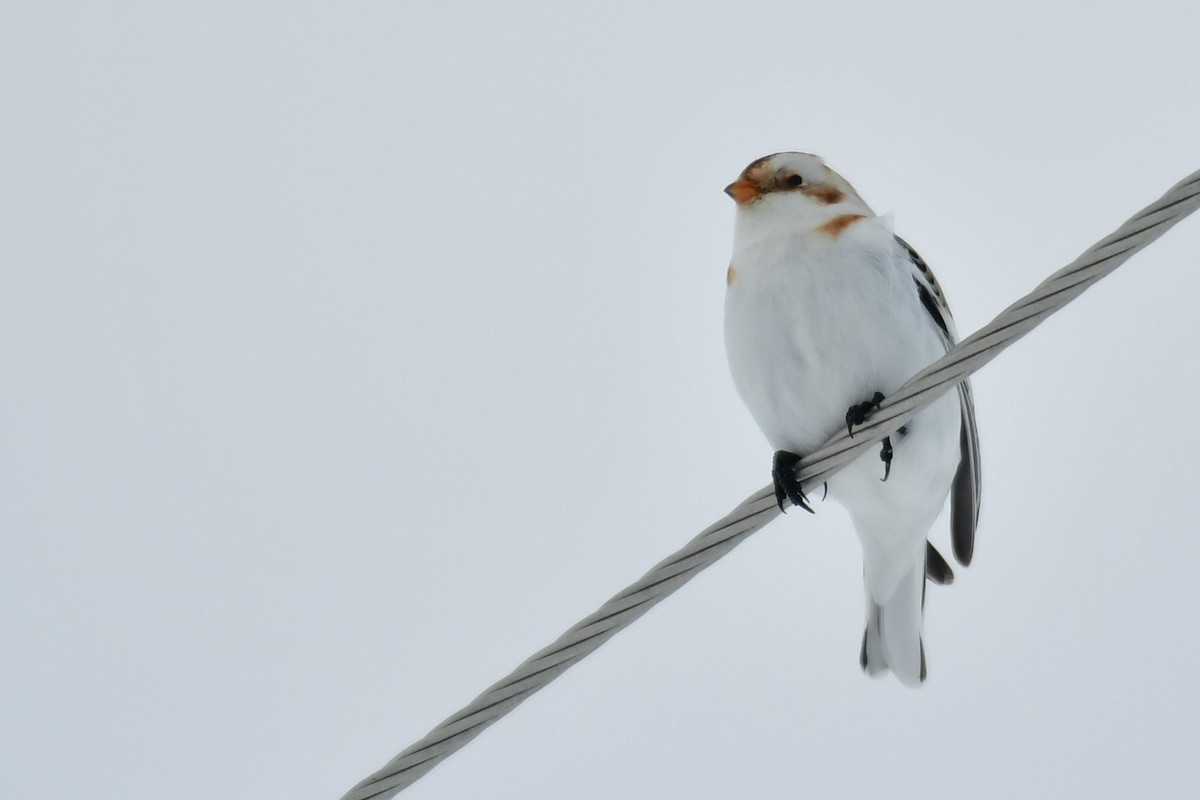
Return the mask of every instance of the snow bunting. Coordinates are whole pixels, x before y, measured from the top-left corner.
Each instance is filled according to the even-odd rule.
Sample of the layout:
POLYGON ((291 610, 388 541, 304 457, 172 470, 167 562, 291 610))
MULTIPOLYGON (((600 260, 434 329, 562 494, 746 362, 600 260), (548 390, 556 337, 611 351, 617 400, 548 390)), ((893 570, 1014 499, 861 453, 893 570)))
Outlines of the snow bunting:
MULTIPOLYGON (((812 511, 792 472, 802 456, 821 446, 842 426, 860 425, 881 400, 953 346, 958 335, 938 282, 923 259, 893 232, 889 218, 876 216, 849 183, 814 155, 785 151, 753 161, 725 191, 737 202, 732 261, 728 267, 725 324, 726 352, 735 386, 775 452, 772 473, 781 510, 785 501, 812 511)), ((980 498, 979 451, 970 386, 965 381, 956 393, 946 393, 882 443, 880 453, 861 456, 828 481, 828 493, 848 508, 863 548, 867 611, 859 663, 870 676, 892 671, 905 685, 917 686, 927 677, 922 631, 925 577, 944 584, 953 579, 948 564, 926 539, 950 492, 953 554, 965 566, 971 562, 980 498)))

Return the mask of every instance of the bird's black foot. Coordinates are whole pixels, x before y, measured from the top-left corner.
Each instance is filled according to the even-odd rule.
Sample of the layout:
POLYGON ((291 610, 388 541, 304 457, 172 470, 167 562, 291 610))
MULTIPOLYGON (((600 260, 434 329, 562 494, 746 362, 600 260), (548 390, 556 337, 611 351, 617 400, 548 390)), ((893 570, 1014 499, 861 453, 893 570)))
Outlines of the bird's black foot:
POLYGON ((845 417, 848 435, 853 436, 853 426, 863 424, 870 412, 876 409, 884 399, 884 395, 877 391, 870 400, 850 406, 845 417))
POLYGON ((794 468, 803 459, 799 455, 786 451, 781 450, 774 453, 772 472, 776 500, 781 512, 785 513, 784 504, 785 497, 794 505, 810 512, 815 513, 808 503, 799 483, 794 476, 794 468))
POLYGON ((882 446, 880 454, 880 458, 883 462, 885 467, 884 477, 880 480, 886 482, 890 474, 891 463, 893 456, 893 448, 889 437, 884 438, 882 442, 882 446))

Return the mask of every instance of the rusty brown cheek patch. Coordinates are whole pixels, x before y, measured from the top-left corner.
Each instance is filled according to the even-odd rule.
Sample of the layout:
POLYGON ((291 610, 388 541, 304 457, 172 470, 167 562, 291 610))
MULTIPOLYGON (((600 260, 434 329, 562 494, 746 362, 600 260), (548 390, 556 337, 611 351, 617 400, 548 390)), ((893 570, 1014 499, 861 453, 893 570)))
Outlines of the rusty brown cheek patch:
POLYGON ((828 185, 819 185, 806 188, 801 188, 800 191, 805 195, 827 204, 835 204, 842 201, 845 196, 843 192, 834 186, 828 185))
POLYGON ((732 264, 730 264, 727 270, 726 280, 727 286, 731 286, 735 282, 737 275, 736 267, 732 264))
POLYGON ((835 238, 857 221, 863 219, 864 215, 852 214, 838 216, 830 220, 819 227, 818 231, 835 238))

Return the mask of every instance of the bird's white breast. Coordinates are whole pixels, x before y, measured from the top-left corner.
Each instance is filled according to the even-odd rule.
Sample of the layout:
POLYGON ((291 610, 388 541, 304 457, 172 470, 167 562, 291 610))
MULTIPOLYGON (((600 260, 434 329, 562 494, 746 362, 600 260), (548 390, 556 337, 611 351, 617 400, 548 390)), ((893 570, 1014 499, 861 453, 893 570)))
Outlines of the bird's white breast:
POLYGON ((773 447, 803 454, 812 451, 843 425, 848 406, 869 399, 875 391, 890 392, 945 351, 944 346, 925 309, 921 307, 909 267, 903 261, 886 219, 864 216, 834 236, 811 227, 786 226, 773 219, 740 221, 735 237, 731 279, 726 298, 725 332, 728 358, 735 386, 773 447))

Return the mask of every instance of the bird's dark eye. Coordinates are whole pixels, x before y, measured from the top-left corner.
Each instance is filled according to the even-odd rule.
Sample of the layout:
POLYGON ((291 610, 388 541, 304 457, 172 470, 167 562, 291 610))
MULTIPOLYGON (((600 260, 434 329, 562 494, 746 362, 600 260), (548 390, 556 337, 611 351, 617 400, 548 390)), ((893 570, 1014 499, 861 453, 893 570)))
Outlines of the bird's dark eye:
POLYGON ((803 183, 803 179, 799 174, 788 176, 784 181, 786 186, 791 187, 798 187, 803 183))

